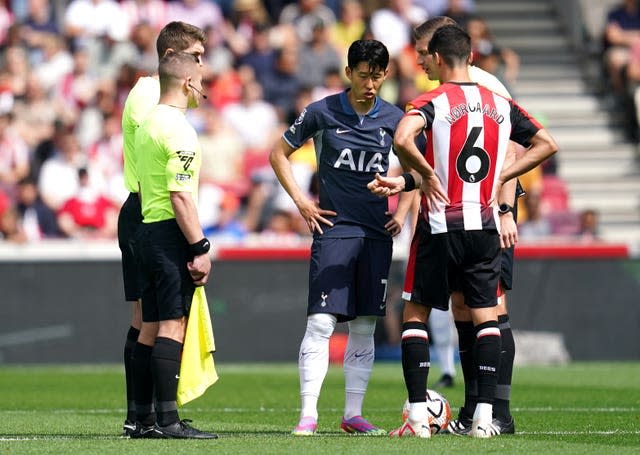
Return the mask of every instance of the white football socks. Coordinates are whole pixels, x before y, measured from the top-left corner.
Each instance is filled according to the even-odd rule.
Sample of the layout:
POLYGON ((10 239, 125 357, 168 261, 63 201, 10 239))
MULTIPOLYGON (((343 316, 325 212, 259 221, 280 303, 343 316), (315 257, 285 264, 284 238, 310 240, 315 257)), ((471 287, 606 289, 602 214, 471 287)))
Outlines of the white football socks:
POLYGON ((301 417, 309 417, 318 418, 317 403, 321 388, 328 369, 329 359, 329 340, 335 328, 336 322, 336 317, 330 314, 317 313, 308 316, 306 330, 300 347, 298 364, 299 369, 301 404, 301 417))
POLYGON ((345 399, 344 417, 348 419, 362 414, 362 405, 373 366, 375 356, 374 335, 376 324, 376 316, 359 317, 347 323, 350 331, 344 357, 345 399))
POLYGON ((455 373, 454 356, 457 343, 455 337, 455 328, 451 313, 448 311, 433 309, 429 316, 429 325, 431 329, 433 338, 433 345, 442 373, 454 377, 455 373))

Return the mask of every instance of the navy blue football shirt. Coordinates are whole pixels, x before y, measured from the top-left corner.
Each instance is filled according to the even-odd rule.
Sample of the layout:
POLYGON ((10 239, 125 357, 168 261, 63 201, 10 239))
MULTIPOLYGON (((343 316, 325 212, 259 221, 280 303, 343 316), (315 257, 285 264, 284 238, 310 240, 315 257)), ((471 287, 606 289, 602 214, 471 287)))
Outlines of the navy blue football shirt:
POLYGON ((347 91, 330 96, 309 105, 283 135, 284 140, 293 148, 300 148, 309 138, 313 138, 318 170, 320 193, 319 198, 320 208, 335 211, 338 216, 326 218, 335 223, 333 227, 322 225, 323 236, 334 238, 365 237, 389 239, 390 235, 383 227, 390 218, 384 214, 388 209, 387 199, 376 196, 368 190, 367 185, 377 173, 385 176, 389 167, 389 155, 392 151, 393 135, 403 113, 399 108, 377 97, 373 107, 365 116, 355 112, 348 100, 347 91))

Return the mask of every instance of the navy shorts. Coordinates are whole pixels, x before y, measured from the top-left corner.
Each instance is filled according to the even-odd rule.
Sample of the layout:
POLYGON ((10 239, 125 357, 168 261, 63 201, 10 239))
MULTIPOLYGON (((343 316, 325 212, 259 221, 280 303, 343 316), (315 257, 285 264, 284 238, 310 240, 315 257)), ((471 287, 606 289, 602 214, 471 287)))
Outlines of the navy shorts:
POLYGON ((137 240, 142 281, 142 316, 144 322, 154 322, 175 319, 188 316, 195 288, 186 264, 194 259, 189 250, 189 245, 175 219, 155 223, 143 224, 136 235, 137 240))
POLYGON ((501 260, 499 235, 496 230, 460 231, 431 235, 425 221, 419 220, 416 231, 412 241, 404 286, 403 299, 446 311, 449 306, 449 298, 452 291, 461 291, 465 297, 465 303, 472 308, 491 307, 497 304, 496 297, 500 275, 501 260))
POLYGON ((392 241, 366 238, 325 238, 321 236, 312 243, 309 277, 308 314, 327 313, 335 315, 339 323, 352 320, 359 316, 384 316, 386 312, 386 297, 389 271, 392 255, 392 241))
POLYGON ((136 301, 141 298, 141 285, 139 267, 137 261, 135 237, 137 231, 142 224, 141 206, 139 197, 137 193, 130 193, 120 210, 118 218, 118 242, 121 253, 122 261, 122 272, 124 287, 125 301, 136 301))

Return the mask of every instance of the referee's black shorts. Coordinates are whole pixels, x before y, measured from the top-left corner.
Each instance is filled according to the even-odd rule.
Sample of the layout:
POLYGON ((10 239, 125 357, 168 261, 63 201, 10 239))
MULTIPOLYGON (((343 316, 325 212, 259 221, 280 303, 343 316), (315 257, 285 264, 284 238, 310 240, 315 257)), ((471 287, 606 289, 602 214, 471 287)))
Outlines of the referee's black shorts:
MULTIPOLYGON (((513 278, 514 256, 514 246, 502 250, 500 285, 500 291, 512 290, 513 278)), ((513 217, 515 222, 517 223, 517 209, 518 207, 517 200, 524 191, 520 188, 520 192, 516 191, 516 202, 513 209, 513 217)))
POLYGON ((143 224, 138 233, 137 238, 142 280, 142 314, 144 322, 154 322, 175 319, 188 316, 195 288, 186 264, 194 259, 189 250, 189 245, 175 219, 172 219, 153 223, 143 224))
POLYGON ((118 218, 118 242, 121 253, 122 261, 122 270, 125 298, 126 301, 136 301, 141 298, 141 286, 139 268, 137 261, 136 247, 135 240, 136 233, 142 224, 141 204, 138 193, 130 193, 120 210, 118 218))

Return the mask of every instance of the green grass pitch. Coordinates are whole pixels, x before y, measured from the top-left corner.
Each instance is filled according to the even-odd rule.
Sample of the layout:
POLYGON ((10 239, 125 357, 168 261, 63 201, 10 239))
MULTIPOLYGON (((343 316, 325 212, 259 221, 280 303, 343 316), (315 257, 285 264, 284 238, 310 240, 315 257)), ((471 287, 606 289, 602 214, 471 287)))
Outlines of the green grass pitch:
MULTIPOLYGON (((319 404, 319 433, 314 437, 298 438, 289 435, 298 417, 299 405, 297 368, 294 364, 217 365, 220 379, 204 396, 188 404, 180 410, 182 418, 193 419, 195 427, 220 433, 220 439, 211 441, 163 440, 132 440, 120 437, 125 405, 122 368, 118 366, 5 366, 0 368, 0 454, 197 454, 389 454, 508 453, 545 454, 640 454, 640 363, 576 363, 559 367, 517 367, 512 392, 512 410, 515 417, 517 434, 483 440, 439 434, 428 440, 353 436, 340 433, 339 426, 343 403, 343 380, 341 367, 331 366, 319 404)), ((399 363, 376 363, 364 407, 364 415, 381 427, 390 430, 401 424, 401 409, 406 395, 399 363)), ((456 411, 464 392, 459 379, 454 388, 442 391, 456 411)), ((431 372, 431 381, 437 380, 439 372, 435 367, 431 372)))

